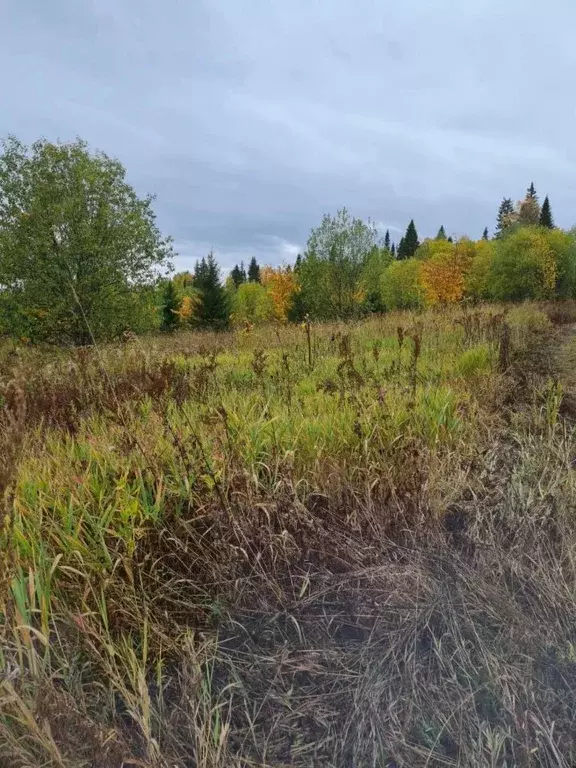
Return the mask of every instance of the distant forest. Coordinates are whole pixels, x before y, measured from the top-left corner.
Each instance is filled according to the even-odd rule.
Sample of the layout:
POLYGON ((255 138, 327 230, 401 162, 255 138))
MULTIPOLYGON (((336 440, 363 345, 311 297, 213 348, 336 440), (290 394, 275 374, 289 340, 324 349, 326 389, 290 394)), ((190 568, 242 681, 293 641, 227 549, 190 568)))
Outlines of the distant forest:
POLYGON ((292 264, 277 266, 259 265, 255 258, 235 266, 224 280, 214 252, 197 262, 193 271, 168 276, 174 254, 172 243, 157 227, 151 197, 140 198, 126 180, 123 165, 103 153, 91 151, 85 142, 55 143, 41 140, 28 147, 11 136, 3 142, 0 157, 0 334, 28 343, 86 344, 119 337, 125 332, 174 331, 179 328, 207 328, 250 327, 261 323, 312 320, 345 320, 397 309, 416 309, 462 302, 576 298, 576 231, 556 228, 549 198, 541 200, 532 182, 520 202, 505 197, 498 207, 493 234, 486 227, 479 239, 464 237, 454 241, 440 224, 436 237, 420 241, 415 220, 409 222, 404 236, 394 244, 388 230, 382 238, 373 223, 351 216, 345 208, 325 217, 311 232, 305 249, 292 264))

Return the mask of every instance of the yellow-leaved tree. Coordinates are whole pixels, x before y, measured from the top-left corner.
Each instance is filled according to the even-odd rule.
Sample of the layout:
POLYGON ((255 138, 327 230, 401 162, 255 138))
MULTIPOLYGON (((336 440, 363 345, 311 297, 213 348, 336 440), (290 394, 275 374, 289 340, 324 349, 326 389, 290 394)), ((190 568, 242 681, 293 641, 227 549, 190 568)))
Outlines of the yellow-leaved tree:
POLYGON ((464 274, 462 266, 453 250, 438 253, 420 264, 418 274, 424 297, 425 303, 429 306, 452 303, 460 301, 464 294, 464 274))
POLYGON ((419 271, 419 279, 423 292, 425 303, 429 306, 434 306, 458 302, 468 293, 468 277, 473 269, 479 254, 490 251, 492 246, 486 241, 475 242, 464 237, 455 243, 444 240, 426 241, 416 254, 422 259, 419 271))
POLYGON ((268 292, 273 302, 275 319, 283 323, 287 322, 289 312, 292 306, 295 295, 300 289, 295 275, 291 267, 287 266, 283 266, 276 268, 267 266, 261 269, 261 282, 268 292))
POLYGON ((193 319, 196 307, 199 303, 199 296, 196 294, 187 294, 182 297, 179 308, 177 312, 178 317, 181 324, 191 323, 193 319))

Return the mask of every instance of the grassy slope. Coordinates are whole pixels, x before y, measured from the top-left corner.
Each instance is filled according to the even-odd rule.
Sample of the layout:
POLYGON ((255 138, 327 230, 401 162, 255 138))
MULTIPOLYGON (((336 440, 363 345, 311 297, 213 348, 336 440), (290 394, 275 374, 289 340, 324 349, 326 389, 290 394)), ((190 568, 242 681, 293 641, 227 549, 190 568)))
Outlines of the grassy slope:
MULTIPOLYGON (((501 309, 421 315, 391 315, 355 326, 314 326, 309 347, 305 328, 267 329, 248 334, 186 334, 93 351, 62 353, 6 350, 2 369, 5 406, 0 487, 6 490, 0 601, 4 608, 0 736, 0 766, 190 766, 571 765, 575 758, 576 674, 574 525, 576 439, 549 352, 559 343, 545 313, 530 305, 507 312, 510 343, 504 342, 501 309)), ((568 371, 570 342, 563 346, 562 365, 568 371)))

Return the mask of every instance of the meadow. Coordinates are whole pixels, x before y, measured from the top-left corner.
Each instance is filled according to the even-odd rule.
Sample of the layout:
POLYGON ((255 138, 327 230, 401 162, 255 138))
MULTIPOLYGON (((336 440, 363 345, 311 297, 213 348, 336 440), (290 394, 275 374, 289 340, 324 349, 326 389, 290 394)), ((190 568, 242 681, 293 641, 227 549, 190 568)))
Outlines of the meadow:
POLYGON ((387 313, 354 323, 272 325, 228 332, 191 331, 127 338, 121 343, 65 350, 6 342, 0 351, 2 548, 0 566, 0 765, 10 768, 296 766, 571 766, 576 761, 576 482, 576 402, 571 394, 576 310, 570 301, 387 313))

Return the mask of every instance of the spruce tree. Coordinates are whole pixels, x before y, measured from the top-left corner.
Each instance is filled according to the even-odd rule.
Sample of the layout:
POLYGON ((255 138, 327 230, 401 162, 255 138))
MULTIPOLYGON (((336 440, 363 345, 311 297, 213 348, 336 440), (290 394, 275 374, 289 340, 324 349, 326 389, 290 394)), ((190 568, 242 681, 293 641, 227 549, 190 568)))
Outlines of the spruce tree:
POLYGON ((514 206, 510 198, 503 198, 503 199, 499 207, 497 218, 496 237, 500 237, 511 222, 511 218, 514 213, 514 206))
POLYGON ((445 230, 443 225, 441 225, 437 234, 436 239, 437 240, 446 240, 447 238, 445 230))
POLYGON ((161 330, 168 332, 172 331, 177 327, 179 320, 178 314, 179 302, 176 290, 172 280, 167 280, 163 291, 161 309, 161 330))
POLYGON ((397 258, 402 260, 412 258, 420 244, 418 238, 417 231, 413 220, 411 220, 409 224, 405 235, 399 243, 397 258))
POLYGON ((248 282, 260 282, 260 268, 255 257, 253 256, 250 262, 248 269, 248 282))
POLYGON ((483 240, 488 240, 489 238, 489 234, 488 227, 485 227, 482 237, 483 240))
POLYGON ((202 259, 196 266, 195 273, 195 284, 200 294, 200 302, 197 313, 199 324, 205 327, 225 328, 228 322, 228 306, 226 293, 220 278, 220 271, 213 252, 210 252, 207 257, 202 259))
POLYGON ((527 199, 534 200, 538 203, 538 198, 533 181, 528 188, 526 196, 527 199))
POLYGON ((390 242, 391 244, 390 233, 388 229, 387 228, 385 235, 384 242, 384 246, 387 251, 390 251, 390 242))
POLYGON ((246 282, 246 272, 242 261, 240 266, 236 265, 234 267, 231 271, 230 276, 233 282, 235 287, 238 288, 242 283, 246 282))
POLYGON ((396 258, 396 247, 395 243, 392 243, 390 250, 392 257, 396 258))
POLYGON ((546 196, 541 210, 539 222, 540 226, 552 229, 554 228, 554 222, 548 195, 546 196))
POLYGON ((298 253, 295 261, 294 270, 295 273, 299 273, 302 265, 302 257, 300 253, 298 253))

